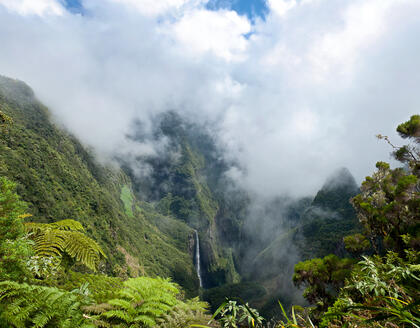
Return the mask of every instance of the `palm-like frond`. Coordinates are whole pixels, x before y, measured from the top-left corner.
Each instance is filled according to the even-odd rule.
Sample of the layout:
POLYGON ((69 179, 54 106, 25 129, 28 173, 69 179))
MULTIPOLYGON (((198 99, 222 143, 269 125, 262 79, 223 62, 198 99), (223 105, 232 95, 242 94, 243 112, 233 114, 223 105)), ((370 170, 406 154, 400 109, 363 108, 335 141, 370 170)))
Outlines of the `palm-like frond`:
POLYGON ((101 313, 94 318, 99 321, 104 321, 112 326, 131 327, 156 327, 158 319, 169 313, 175 305, 179 302, 176 297, 179 292, 177 286, 166 279, 158 278, 139 277, 128 280, 124 282, 124 286, 118 293, 118 298, 109 301, 108 304, 112 309, 104 305, 103 312, 100 307, 95 307, 92 312, 96 313, 101 312, 101 313))
POLYGON ((81 327, 86 328, 95 327, 83 315, 81 306, 88 304, 89 300, 85 297, 76 293, 63 291, 53 287, 37 286, 25 284, 21 284, 11 281, 0 282, 0 321, 6 323, 12 327, 35 327, 39 328, 46 327, 55 327, 60 328, 81 327))
POLYGON ((95 271, 100 260, 101 256, 106 257, 100 246, 93 240, 85 235, 83 227, 80 223, 74 220, 68 219, 49 224, 29 222, 25 224, 26 230, 35 244, 34 248, 37 255, 45 257, 61 257, 63 253, 66 253, 91 269, 95 271))

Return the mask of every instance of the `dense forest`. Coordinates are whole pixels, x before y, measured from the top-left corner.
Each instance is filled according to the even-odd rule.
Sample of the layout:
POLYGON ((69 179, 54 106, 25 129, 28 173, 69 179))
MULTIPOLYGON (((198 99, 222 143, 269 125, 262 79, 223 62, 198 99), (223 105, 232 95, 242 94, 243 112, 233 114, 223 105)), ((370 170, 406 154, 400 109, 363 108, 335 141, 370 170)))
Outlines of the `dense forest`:
POLYGON ((387 143, 398 165, 393 169, 388 163, 378 162, 375 171, 359 186, 347 168, 340 168, 331 174, 317 194, 301 198, 283 195, 257 202, 257 197, 239 186, 225 173, 238 164, 227 160, 206 127, 170 111, 155 117, 151 134, 143 134, 141 122, 136 123, 136 134, 128 136, 133 143, 165 141, 158 153, 127 158, 117 156, 109 163, 98 162, 93 150, 85 146, 70 133, 53 122, 53 117, 25 83, 0 75, 0 327, 420 327, 420 252, 420 114, 397 126, 397 131, 406 144, 398 147, 387 136, 377 135, 387 143))

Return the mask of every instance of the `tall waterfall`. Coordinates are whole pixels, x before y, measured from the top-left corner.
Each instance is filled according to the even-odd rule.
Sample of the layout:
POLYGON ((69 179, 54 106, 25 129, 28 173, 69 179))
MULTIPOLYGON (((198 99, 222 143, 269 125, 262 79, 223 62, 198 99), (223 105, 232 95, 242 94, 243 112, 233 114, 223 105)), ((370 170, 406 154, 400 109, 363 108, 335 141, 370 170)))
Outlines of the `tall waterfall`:
POLYGON ((196 246, 195 251, 195 263, 197 274, 199 281, 199 286, 203 288, 201 273, 200 253, 200 249, 199 238, 197 230, 194 230, 195 234, 195 242, 196 246))

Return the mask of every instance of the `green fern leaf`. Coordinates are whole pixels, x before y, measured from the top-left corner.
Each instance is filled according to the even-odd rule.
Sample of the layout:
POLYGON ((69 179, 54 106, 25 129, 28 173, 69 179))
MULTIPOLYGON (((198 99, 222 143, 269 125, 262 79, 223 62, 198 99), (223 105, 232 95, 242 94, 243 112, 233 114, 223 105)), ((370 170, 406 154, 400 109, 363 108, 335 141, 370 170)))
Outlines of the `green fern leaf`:
POLYGON ((61 257, 63 253, 66 253, 79 262, 85 265, 89 268, 95 271, 101 257, 107 258, 105 254, 99 245, 93 240, 85 235, 83 226, 77 221, 68 219, 49 224, 28 222, 24 225, 30 237, 35 243, 35 251, 38 256, 45 257, 61 257))

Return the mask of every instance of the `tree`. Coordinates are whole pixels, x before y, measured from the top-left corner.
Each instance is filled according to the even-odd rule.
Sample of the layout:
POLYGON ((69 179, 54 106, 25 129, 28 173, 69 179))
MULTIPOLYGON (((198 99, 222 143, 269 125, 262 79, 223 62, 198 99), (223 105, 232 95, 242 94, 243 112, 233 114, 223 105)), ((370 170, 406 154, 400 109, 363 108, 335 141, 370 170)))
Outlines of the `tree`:
POLYGON ((359 256, 371 248, 370 245, 369 241, 364 235, 360 233, 356 233, 356 234, 345 236, 343 239, 344 244, 347 251, 356 256, 359 256))
POLYGON ((402 138, 409 140, 409 144, 398 147, 393 144, 387 136, 378 135, 378 138, 386 140, 394 149, 393 156, 406 166, 402 168, 391 169, 388 163, 380 162, 376 163, 377 170, 371 177, 367 177, 361 188, 361 193, 352 199, 352 203, 357 212, 358 218, 363 225, 370 240, 377 253, 383 253, 382 246, 386 250, 394 250, 404 257, 405 240, 409 240, 410 247, 416 248, 420 247, 420 237, 419 233, 420 219, 420 115, 413 115, 410 120, 397 126, 397 131, 402 138))
MULTIPOLYGON (((352 203, 357 212, 358 218, 365 228, 364 235, 368 237, 376 252, 374 256, 366 257, 356 266, 333 306, 329 308, 319 327, 420 327, 419 299, 420 281, 419 274, 420 240, 420 115, 414 115, 406 122, 399 125, 397 131, 401 137, 409 141, 407 145, 396 147, 387 136, 378 135, 378 138, 386 140, 393 147, 393 156, 405 166, 401 168, 391 169, 388 163, 380 162, 376 163, 377 171, 363 182, 360 194, 352 199, 352 203)), ((350 238, 346 244, 355 246, 355 239, 350 238)))
POLYGON ((420 193, 416 191, 419 183, 418 177, 401 168, 391 169, 388 163, 378 162, 376 166, 378 170, 371 177, 367 177, 363 183, 361 189, 361 193, 352 199, 352 203, 356 210, 358 217, 371 241, 372 245, 375 249, 377 253, 381 253, 381 247, 390 250, 394 250, 403 256, 405 244, 402 236, 408 234, 414 239, 412 240, 413 246, 419 242, 417 236, 420 219, 420 193))
POLYGON ((293 276, 293 281, 296 286, 300 286, 303 285, 307 287, 304 292, 304 296, 311 304, 317 304, 320 309, 326 309, 334 300, 340 288, 344 285, 344 281, 346 277, 350 276, 351 270, 355 262, 354 260, 346 258, 342 259, 332 254, 322 258, 317 258, 298 263, 295 267, 295 272, 293 276))

